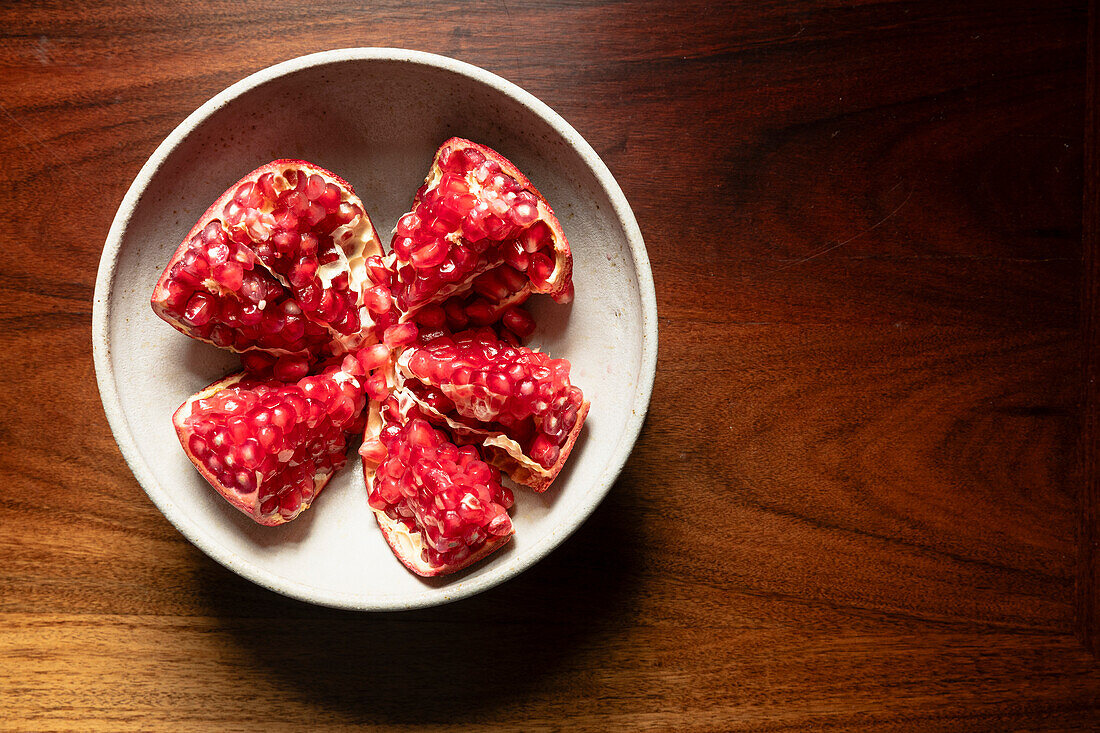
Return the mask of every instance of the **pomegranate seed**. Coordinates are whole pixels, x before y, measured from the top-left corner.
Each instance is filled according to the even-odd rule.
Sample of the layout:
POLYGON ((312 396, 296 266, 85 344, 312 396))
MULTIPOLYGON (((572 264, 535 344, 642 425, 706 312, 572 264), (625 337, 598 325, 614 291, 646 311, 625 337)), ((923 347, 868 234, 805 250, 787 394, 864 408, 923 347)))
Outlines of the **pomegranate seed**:
POLYGON ((205 226, 200 235, 203 243, 209 247, 213 245, 226 242, 226 236, 221 224, 219 221, 215 220, 205 226))
POLYGON ((403 323, 394 325, 386 329, 383 339, 385 345, 391 349, 409 345, 416 340, 418 332, 416 325, 412 323, 403 323))
POLYGON ((390 389, 385 374, 379 371, 371 375, 366 381, 365 390, 370 399, 379 402, 384 400, 390 395, 390 389))
POLYGON ((464 307, 460 299, 455 298, 451 298, 444 305, 444 310, 448 325, 455 330, 459 330, 466 327, 469 322, 469 317, 466 315, 464 307))
POLYGON ((379 440, 372 439, 363 441, 360 447, 359 452, 364 459, 373 463, 377 463, 385 459, 387 455, 386 447, 379 440))
POLYGON ((417 268, 424 269, 433 268, 441 264, 446 259, 449 249, 444 239, 434 239, 426 241, 421 247, 414 250, 409 254, 412 262, 417 268))
POLYGON ((357 352, 357 357, 363 370, 367 371, 371 371, 387 363, 390 355, 390 349, 384 344, 374 344, 357 352))
POLYGON ((229 260, 230 252, 229 245, 223 241, 219 241, 210 245, 206 250, 206 259, 212 267, 225 263, 229 260))
POLYGON ((303 288, 312 282, 316 274, 318 267, 317 260, 309 257, 303 256, 295 263, 288 276, 291 285, 296 288, 303 288))
POLYGON ((510 307, 503 312, 502 321, 505 327, 511 331, 522 340, 527 338, 534 332, 536 324, 534 320, 528 312, 518 307, 510 307))
POLYGON ((366 261, 367 273, 372 282, 378 285, 389 287, 391 283, 391 271, 384 265, 380 256, 376 255, 371 255, 366 261))
POLYGON ((365 294, 365 299, 366 305, 369 311, 374 314, 380 314, 388 312, 392 304, 392 300, 389 291, 384 287, 380 286, 376 286, 369 289, 365 294))
POLYGON ((503 280, 498 271, 502 268, 497 268, 480 276, 474 280, 473 285, 474 291, 483 296, 492 302, 499 302, 505 299, 511 292, 508 286, 503 280))
POLYGON ((276 379, 285 382, 296 382, 306 376, 309 370, 309 362, 305 357, 287 355, 279 357, 275 363, 273 372, 276 379))
POLYGON ((532 459, 545 467, 552 467, 557 460, 560 453, 560 449, 558 445, 546 435, 538 435, 529 452, 532 459))
POLYGON ((524 272, 528 269, 529 263, 529 257, 525 250, 521 241, 517 240, 512 240, 504 245, 503 252, 504 260, 506 264, 519 271, 524 272))
POLYGON ((251 351, 241 355, 242 363, 246 370, 253 373, 260 374, 264 373, 274 365, 275 358, 268 354, 261 352, 251 351))
POLYGON ((183 312, 182 317, 185 322, 193 326, 201 326, 209 323, 215 312, 216 308, 216 304, 213 298, 208 294, 201 292, 195 292, 188 301, 183 312))
POLYGON ((420 326, 430 329, 437 329, 441 328, 446 324, 447 318, 444 309, 438 305, 431 305, 421 309, 417 314, 417 320, 420 326))
POLYGON ((242 288, 244 271, 240 263, 233 261, 229 261, 218 265, 212 269, 212 275, 215 281, 224 288, 230 291, 238 291, 242 288))
POLYGON ((203 460, 207 453, 208 449, 208 444, 202 437, 196 434, 197 435, 192 435, 188 442, 188 449, 191 455, 196 459, 203 460))
POLYGON ((402 217, 398 222, 396 229, 396 233, 401 237, 406 238, 412 237, 418 230, 420 226, 420 220, 416 213, 410 212, 402 217))
POLYGON ((326 183, 320 175, 316 174, 312 174, 308 177, 305 189, 306 197, 312 201, 317 200, 324 192, 326 187, 326 183))
POLYGON ((494 311, 489 303, 481 297, 466 306, 465 311, 468 320, 475 325, 480 326, 486 326, 492 323, 496 320, 494 311))
POLYGON ((553 272, 554 264, 547 255, 542 252, 536 252, 530 256, 530 265, 527 272, 531 279, 532 283, 539 287, 546 285, 553 272))

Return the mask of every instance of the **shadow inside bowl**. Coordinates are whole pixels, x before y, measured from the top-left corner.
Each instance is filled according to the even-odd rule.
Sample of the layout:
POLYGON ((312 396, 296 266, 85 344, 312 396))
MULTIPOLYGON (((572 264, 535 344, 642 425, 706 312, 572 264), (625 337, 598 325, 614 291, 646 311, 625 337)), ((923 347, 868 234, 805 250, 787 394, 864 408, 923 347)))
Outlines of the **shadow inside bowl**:
POLYGON ((317 708, 342 717, 347 722, 397 725, 471 723, 484 714, 506 707, 521 706, 526 699, 577 685, 576 674, 604 667, 606 659, 593 657, 602 637, 619 635, 635 622, 644 557, 636 523, 622 521, 631 487, 619 485, 568 542, 522 575, 479 595, 443 606, 395 614, 364 614, 310 606, 272 593, 224 572, 217 583, 203 584, 201 600, 249 660, 248 666, 266 673, 278 694, 299 694, 317 708))

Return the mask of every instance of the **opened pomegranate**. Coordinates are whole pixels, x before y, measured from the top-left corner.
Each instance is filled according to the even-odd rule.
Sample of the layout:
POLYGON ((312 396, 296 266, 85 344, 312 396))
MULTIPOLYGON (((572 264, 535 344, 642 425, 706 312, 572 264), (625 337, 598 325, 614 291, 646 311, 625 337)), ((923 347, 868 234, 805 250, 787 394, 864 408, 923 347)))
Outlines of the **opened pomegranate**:
POLYGON ((153 291, 152 307, 159 316, 185 334, 236 352, 259 350, 278 355, 290 353, 315 357, 356 347, 371 337, 372 316, 368 304, 378 300, 367 277, 366 258, 382 251, 370 218, 349 184, 330 172, 305 161, 278 160, 256 169, 227 190, 197 222, 173 256, 153 291))
POLYGON ((366 399, 359 379, 335 365, 321 373, 289 384, 273 378, 261 380, 241 372, 214 383, 187 400, 175 413, 172 420, 185 452, 203 477, 231 504, 262 525, 277 525, 291 520, 308 507, 338 469, 345 465, 348 436, 361 430, 366 399))
POLYGON ((463 442, 480 444, 489 461, 507 473, 516 482, 543 492, 559 473, 580 432, 589 408, 580 389, 569 382, 570 363, 524 347, 501 342, 490 328, 484 328, 436 338, 424 345, 404 350, 397 359, 397 380, 424 412, 446 426, 463 442))
POLYGON ((572 260, 568 242, 558 221, 544 198, 512 163, 495 151, 467 140, 452 137, 438 149, 426 179, 415 197, 411 211, 403 216, 396 226, 387 263, 392 275, 390 286, 398 308, 407 316, 430 304, 442 302, 453 294, 467 291, 478 276, 505 263, 523 279, 522 288, 552 295, 558 302, 567 302, 573 295, 571 276, 572 260))
POLYGON ((501 485, 499 471, 485 463, 474 446, 457 447, 443 431, 433 428, 407 400, 403 409, 396 397, 389 397, 379 410, 377 419, 369 423, 361 450, 371 506, 390 548, 405 566, 421 576, 433 576, 457 571, 481 559, 506 543, 514 532, 508 512, 514 501, 511 491, 501 485))
POLYGON ((572 260, 568 241, 547 202, 516 167, 493 150, 455 137, 440 146, 410 212, 399 219, 388 255, 383 253, 363 204, 344 180, 306 161, 279 160, 256 169, 224 193, 199 220, 172 257, 153 291, 152 306, 158 315, 188 336, 240 353, 245 371, 221 380, 188 399, 172 418, 184 450, 201 474, 229 502, 262 525, 282 524, 303 512, 345 461, 348 436, 363 431, 362 454, 369 504, 390 547, 405 566, 425 577, 464 569, 508 542, 514 531, 508 512, 515 500, 500 475, 543 492, 559 474, 581 430, 590 405, 570 379, 570 363, 520 345, 536 331, 535 319, 521 306, 534 293, 550 294, 559 303, 573 298, 572 260))

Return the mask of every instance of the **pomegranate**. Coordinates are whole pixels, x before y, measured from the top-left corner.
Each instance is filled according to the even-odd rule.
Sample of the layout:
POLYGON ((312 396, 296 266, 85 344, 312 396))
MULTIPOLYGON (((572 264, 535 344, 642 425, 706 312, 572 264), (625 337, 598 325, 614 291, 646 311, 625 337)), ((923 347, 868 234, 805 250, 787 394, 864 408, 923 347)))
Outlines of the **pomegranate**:
POLYGON ((569 378, 570 363, 522 346, 537 326, 522 304, 534 293, 548 294, 561 303, 573 298, 570 246, 550 206, 523 174, 498 153, 470 141, 452 137, 438 149, 425 182, 395 228, 390 253, 384 255, 367 212, 349 184, 328 171, 303 161, 279 160, 256 169, 224 193, 199 220, 172 257, 154 289, 152 305, 157 314, 184 334, 239 353, 245 370, 213 384, 186 401, 172 418, 183 448, 200 473, 230 503, 262 525, 282 524, 303 512, 345 461, 348 436, 363 431, 362 454, 369 504, 391 549, 409 570, 425 577, 455 572, 492 553, 511 539, 513 494, 501 481, 501 471, 518 483, 543 492, 560 472, 584 423, 590 405, 569 378))
POLYGON ((262 525, 277 525, 291 520, 306 509, 345 461, 348 436, 363 429, 364 389, 357 377, 338 366, 330 366, 320 374, 286 384, 274 378, 259 379, 242 372, 222 379, 189 398, 173 415, 173 423, 184 450, 199 472, 228 502, 262 525))
MULTIPOLYGON (((484 273, 505 264, 519 276, 522 289, 552 295, 558 302, 568 302, 573 294, 571 277, 572 261, 568 242, 558 221, 544 198, 512 163, 493 150, 464 139, 451 138, 438 149, 424 184, 417 193, 411 210, 398 221, 386 261, 390 274, 389 285, 404 319, 428 305, 445 301, 452 294, 468 291, 484 273)), ((500 294, 517 291, 511 284, 500 284, 500 294)), ((483 282, 490 291, 493 284, 483 282)))
POLYGON ((369 504, 390 547, 401 562, 414 573, 428 577, 455 572, 483 558, 509 541, 514 530, 507 510, 515 503, 511 490, 501 485, 499 471, 483 461, 475 446, 457 447, 444 432, 427 423, 417 408, 406 400, 402 408, 397 397, 389 397, 368 424, 362 448, 369 504))
POLYGON ((151 303, 158 316, 189 336, 238 352, 258 351, 316 357, 326 353, 341 353, 371 339, 372 309, 389 291, 370 286, 365 260, 382 250, 369 216, 350 185, 329 171, 304 161, 278 160, 254 170, 228 189, 201 217, 170 260, 154 290, 151 303))
POLYGON ((480 444, 489 462, 505 471, 512 480, 541 492, 551 484, 564 465, 590 408, 580 389, 569 382, 570 362, 500 340, 491 328, 483 328, 435 338, 424 345, 405 349, 397 359, 397 382, 426 415, 449 428, 461 442, 480 444))

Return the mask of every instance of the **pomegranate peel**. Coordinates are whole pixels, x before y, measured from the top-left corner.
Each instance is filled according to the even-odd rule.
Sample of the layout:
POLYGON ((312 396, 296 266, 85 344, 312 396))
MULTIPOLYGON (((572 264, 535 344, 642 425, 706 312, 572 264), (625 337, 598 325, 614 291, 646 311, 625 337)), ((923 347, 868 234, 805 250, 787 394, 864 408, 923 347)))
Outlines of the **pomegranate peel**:
POLYGON ((454 573, 478 562, 509 542, 515 531, 505 536, 488 540, 459 563, 447 566, 435 566, 423 558, 427 547, 422 533, 410 530, 402 523, 389 517, 384 513, 375 510, 374 514, 384 538, 396 557, 408 570, 422 577, 433 577, 454 573))

